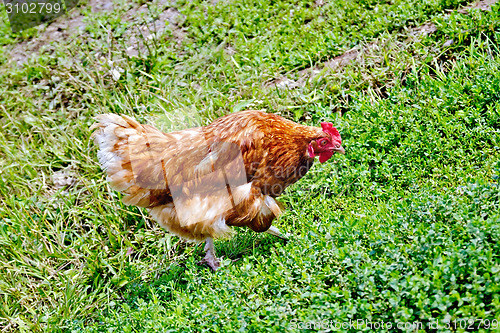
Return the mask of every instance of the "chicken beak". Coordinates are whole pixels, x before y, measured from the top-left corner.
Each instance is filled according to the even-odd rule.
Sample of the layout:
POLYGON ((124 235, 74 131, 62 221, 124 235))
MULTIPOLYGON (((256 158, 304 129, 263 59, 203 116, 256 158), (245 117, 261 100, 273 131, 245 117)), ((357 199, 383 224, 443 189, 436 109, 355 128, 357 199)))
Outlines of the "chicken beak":
POLYGON ((333 148, 333 151, 337 153, 344 154, 345 156, 345 150, 342 146, 338 146, 338 147, 333 148))

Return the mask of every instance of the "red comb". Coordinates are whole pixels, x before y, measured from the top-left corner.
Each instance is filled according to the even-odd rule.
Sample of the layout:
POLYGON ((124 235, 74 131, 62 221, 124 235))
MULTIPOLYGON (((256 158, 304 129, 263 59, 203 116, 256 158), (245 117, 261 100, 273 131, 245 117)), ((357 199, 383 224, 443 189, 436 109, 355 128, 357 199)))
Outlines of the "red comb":
POLYGON ((328 134, 333 138, 338 139, 338 141, 341 141, 340 133, 338 131, 334 126, 333 128, 333 124, 329 122, 322 122, 321 125, 323 132, 327 133, 328 134))

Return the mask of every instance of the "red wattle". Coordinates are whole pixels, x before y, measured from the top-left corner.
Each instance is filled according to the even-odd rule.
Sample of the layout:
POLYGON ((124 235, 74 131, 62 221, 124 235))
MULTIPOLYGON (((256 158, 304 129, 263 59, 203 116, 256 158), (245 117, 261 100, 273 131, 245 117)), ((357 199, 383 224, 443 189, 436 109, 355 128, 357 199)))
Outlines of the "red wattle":
POLYGON ((325 162, 332 157, 332 156, 334 152, 332 151, 324 151, 319 154, 319 159, 320 163, 324 163, 325 162))

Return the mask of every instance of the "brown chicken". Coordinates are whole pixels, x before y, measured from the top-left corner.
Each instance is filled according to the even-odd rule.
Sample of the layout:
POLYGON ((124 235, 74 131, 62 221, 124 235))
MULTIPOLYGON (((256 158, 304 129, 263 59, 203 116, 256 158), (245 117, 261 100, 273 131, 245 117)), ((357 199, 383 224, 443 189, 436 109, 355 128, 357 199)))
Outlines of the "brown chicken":
POLYGON ((99 121, 90 128, 97 129, 92 135, 99 146, 98 158, 107 175, 112 188, 123 193, 123 203, 146 208, 155 220, 163 227, 182 238, 193 241, 205 241, 206 255, 202 261, 215 270, 220 266, 215 254, 213 238, 230 236, 233 231, 231 226, 246 226, 257 232, 266 232, 282 238, 281 231, 271 225, 273 220, 281 214, 281 206, 275 199, 289 186, 304 176, 313 164, 316 155, 321 163, 326 162, 335 153, 344 153, 339 132, 331 123, 323 122, 320 128, 306 126, 295 123, 280 116, 259 111, 242 111, 219 118, 207 126, 168 133, 164 133, 149 125, 142 125, 130 117, 111 114, 100 115, 95 118, 99 121))

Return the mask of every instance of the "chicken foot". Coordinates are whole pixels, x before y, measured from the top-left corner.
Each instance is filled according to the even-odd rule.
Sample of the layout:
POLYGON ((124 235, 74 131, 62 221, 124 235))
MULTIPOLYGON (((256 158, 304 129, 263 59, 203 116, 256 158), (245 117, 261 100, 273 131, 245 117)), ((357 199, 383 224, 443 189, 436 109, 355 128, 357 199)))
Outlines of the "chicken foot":
POLYGON ((205 257, 198 263, 201 264, 205 264, 211 268, 214 272, 219 268, 220 264, 220 260, 216 257, 215 252, 214 243, 212 238, 208 237, 207 239, 206 237, 206 243, 204 249, 206 253, 205 257))

